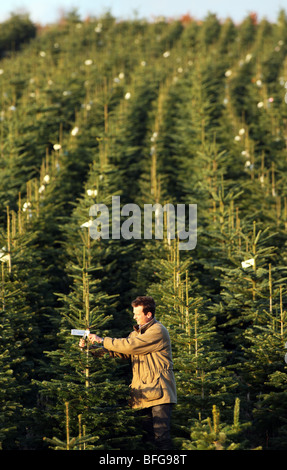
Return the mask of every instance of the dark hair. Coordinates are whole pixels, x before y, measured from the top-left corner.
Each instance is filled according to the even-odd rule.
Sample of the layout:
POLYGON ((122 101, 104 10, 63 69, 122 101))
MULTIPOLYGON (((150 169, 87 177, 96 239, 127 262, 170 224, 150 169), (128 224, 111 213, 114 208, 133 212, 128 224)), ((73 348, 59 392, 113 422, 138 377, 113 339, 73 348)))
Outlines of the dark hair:
POLYGON ((142 306, 143 308, 143 313, 146 314, 151 311, 153 318, 155 314, 155 309, 156 305, 154 300, 152 297, 148 296, 139 296, 134 300, 133 300, 131 304, 133 307, 142 306))

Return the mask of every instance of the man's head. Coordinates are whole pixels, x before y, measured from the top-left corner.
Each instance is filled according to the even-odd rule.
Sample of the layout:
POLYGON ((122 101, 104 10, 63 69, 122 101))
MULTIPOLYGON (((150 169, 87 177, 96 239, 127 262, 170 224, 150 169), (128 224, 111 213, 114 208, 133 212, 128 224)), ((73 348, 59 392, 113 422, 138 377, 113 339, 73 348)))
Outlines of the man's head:
POLYGON ((153 298, 149 296, 138 296, 131 304, 133 308, 134 317, 138 324, 142 325, 148 322, 154 317, 155 313, 155 302, 153 298))

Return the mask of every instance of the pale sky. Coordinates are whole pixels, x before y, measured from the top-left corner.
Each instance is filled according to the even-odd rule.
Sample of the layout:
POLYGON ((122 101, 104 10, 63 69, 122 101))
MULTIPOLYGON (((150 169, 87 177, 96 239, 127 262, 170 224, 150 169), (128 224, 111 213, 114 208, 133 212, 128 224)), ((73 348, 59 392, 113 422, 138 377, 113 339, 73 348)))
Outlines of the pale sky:
POLYGON ((119 18, 131 19, 137 16, 141 18, 151 19, 155 16, 173 17, 177 18, 184 14, 188 13, 196 19, 204 19, 208 12, 215 13, 219 19, 232 18, 234 22, 240 22, 251 12, 257 12, 259 21, 264 17, 273 22, 277 19, 280 10, 284 9, 287 15, 287 0, 194 0, 146 0, 142 3, 136 0, 35 0, 0 0, 0 23, 8 18, 12 12, 15 13, 22 11, 28 12, 31 20, 43 24, 52 23, 59 19, 61 10, 70 11, 75 7, 83 20, 87 15, 95 16, 99 16, 109 11, 114 17, 119 18))

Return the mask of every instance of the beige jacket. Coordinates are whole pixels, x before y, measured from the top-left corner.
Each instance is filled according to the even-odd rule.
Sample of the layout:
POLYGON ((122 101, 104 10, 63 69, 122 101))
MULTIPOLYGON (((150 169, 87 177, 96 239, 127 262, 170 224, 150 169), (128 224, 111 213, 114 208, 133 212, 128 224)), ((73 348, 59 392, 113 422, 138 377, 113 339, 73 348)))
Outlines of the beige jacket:
POLYGON ((113 338, 105 337, 103 344, 104 349, 108 350, 111 356, 131 359, 133 376, 131 386, 131 397, 130 404, 132 408, 145 408, 165 403, 176 403, 177 399, 175 379, 173 371, 173 367, 171 345, 169 334, 166 328, 159 322, 155 319, 140 328, 136 326, 127 338, 113 338))

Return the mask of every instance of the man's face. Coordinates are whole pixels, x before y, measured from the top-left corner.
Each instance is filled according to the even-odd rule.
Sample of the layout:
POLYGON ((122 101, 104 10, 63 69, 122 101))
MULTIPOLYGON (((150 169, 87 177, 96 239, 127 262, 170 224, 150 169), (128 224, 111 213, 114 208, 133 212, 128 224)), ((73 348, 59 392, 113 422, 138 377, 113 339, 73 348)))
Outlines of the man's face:
POLYGON ((152 319, 152 315, 150 311, 146 314, 144 314, 143 310, 143 306, 136 306, 138 307, 133 307, 133 310, 134 318, 138 325, 143 325, 150 321, 152 319))

